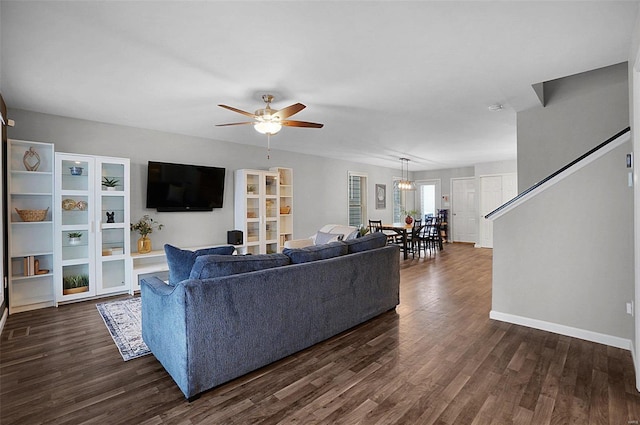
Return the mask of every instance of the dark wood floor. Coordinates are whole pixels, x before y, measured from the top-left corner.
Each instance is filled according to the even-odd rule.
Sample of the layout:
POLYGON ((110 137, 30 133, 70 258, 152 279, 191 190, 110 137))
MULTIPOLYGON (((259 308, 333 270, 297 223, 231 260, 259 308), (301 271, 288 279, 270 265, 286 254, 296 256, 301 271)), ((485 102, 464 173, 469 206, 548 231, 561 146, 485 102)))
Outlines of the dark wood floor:
POLYGON ((153 356, 123 362, 92 301, 9 316, 0 341, 0 421, 3 425, 48 423, 67 424, 93 423, 100 424, 250 424, 355 424, 627 424, 640 422, 640 396, 636 390, 630 352, 567 337, 490 320, 491 280, 491 250, 473 248, 469 245, 453 244, 432 258, 402 261, 401 305, 396 309, 356 328, 288 358, 205 393, 201 398, 190 404, 153 356))

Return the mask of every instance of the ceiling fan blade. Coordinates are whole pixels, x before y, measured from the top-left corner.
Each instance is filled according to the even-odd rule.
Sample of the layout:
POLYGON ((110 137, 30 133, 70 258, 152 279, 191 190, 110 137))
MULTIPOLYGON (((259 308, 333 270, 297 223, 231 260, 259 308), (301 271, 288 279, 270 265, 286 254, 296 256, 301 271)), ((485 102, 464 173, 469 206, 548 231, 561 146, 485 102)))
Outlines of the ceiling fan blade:
POLYGON ((248 112, 229 106, 221 104, 218 105, 218 106, 241 114, 255 119, 257 117, 255 114, 248 112))
POLYGON ((299 112, 305 108, 306 106, 300 103, 296 103, 296 104, 291 105, 280 110, 274 113, 272 116, 280 120, 285 119, 299 112))
POLYGON ((300 121, 288 120, 287 120, 279 122, 284 126, 298 127, 313 128, 322 128, 324 124, 310 122, 300 121))
POLYGON ((220 124, 216 124, 216 126, 231 126, 244 125, 255 124, 255 122, 239 122, 237 123, 232 123, 220 124))

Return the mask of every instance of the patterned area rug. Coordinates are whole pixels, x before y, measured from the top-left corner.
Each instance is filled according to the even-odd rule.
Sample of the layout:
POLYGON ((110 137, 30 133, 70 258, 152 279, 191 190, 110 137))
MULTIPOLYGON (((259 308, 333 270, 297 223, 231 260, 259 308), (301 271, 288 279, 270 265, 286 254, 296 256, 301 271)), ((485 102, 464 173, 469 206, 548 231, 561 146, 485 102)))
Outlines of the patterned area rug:
POLYGON ((149 354, 150 350, 144 342, 141 333, 141 297, 126 299, 95 304, 104 321, 125 362, 126 361, 149 354))

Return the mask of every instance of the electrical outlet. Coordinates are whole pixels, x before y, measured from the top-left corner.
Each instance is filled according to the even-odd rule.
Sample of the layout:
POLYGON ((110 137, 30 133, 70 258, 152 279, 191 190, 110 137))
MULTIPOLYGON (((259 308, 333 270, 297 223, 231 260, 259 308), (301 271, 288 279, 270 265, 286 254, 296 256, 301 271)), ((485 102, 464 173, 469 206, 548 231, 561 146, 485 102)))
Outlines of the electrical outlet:
POLYGON ((628 315, 634 316, 634 302, 632 301, 626 303, 626 311, 628 315))

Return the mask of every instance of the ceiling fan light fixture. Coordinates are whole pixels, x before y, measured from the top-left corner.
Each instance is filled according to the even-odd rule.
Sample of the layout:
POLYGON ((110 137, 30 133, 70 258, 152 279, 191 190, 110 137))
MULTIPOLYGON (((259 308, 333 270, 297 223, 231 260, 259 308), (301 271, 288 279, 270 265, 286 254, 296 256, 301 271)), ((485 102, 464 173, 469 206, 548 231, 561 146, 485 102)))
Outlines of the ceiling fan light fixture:
POLYGON ((254 127, 256 131, 262 134, 268 134, 273 135, 277 133, 282 129, 282 125, 276 121, 258 121, 254 123, 254 127))

